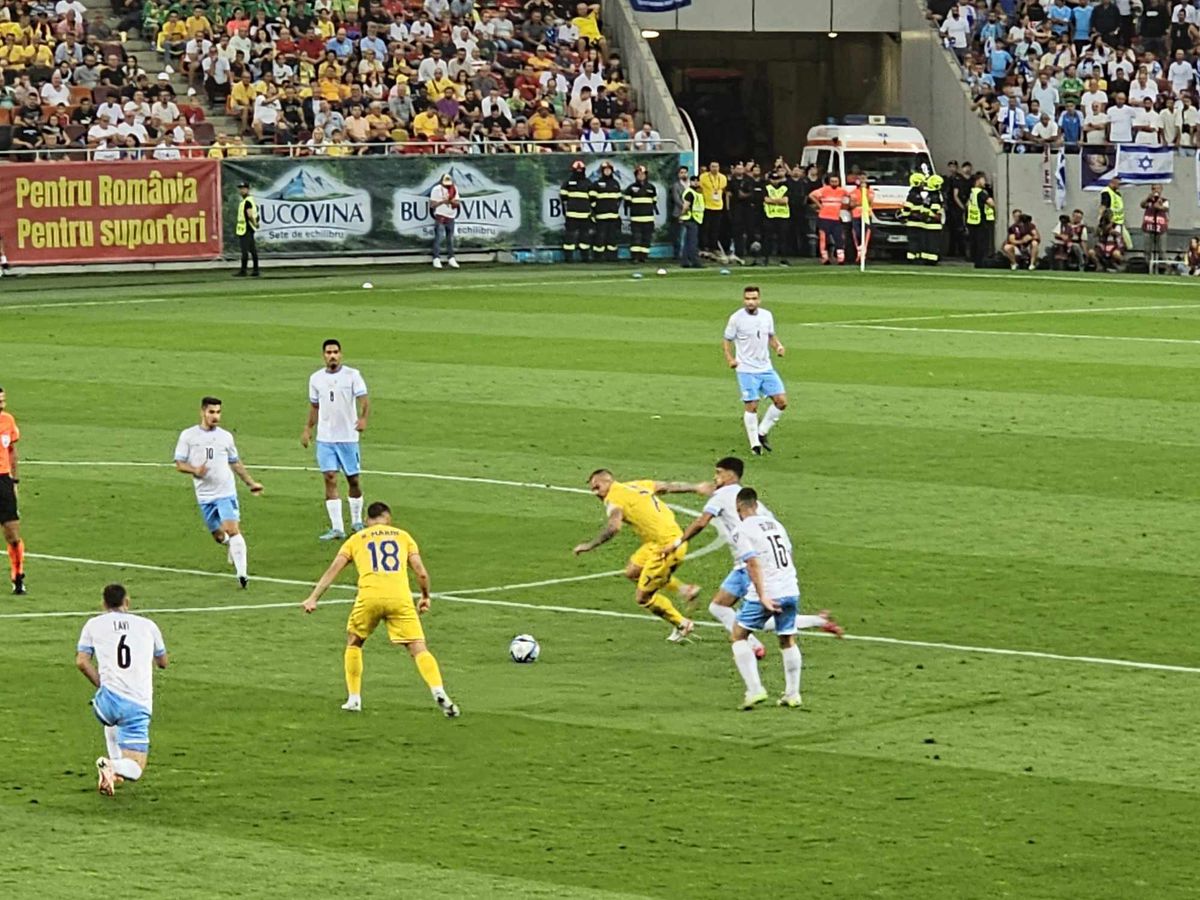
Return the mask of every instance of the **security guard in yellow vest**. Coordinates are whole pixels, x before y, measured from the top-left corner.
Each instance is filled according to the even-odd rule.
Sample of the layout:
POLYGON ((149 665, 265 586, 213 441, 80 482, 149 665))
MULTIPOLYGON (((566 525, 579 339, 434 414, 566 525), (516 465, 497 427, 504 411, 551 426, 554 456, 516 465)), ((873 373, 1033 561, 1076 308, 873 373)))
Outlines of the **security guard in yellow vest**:
POLYGON ((790 203, 788 195, 789 189, 785 179, 785 172, 776 168, 770 174, 763 194, 764 236, 763 234, 761 265, 768 265, 770 256, 774 254, 780 257, 780 265, 785 266, 790 265, 785 257, 787 241, 787 231, 790 219, 790 203))
POLYGON ((572 163, 570 175, 560 188, 560 196, 563 205, 565 224, 563 248, 565 261, 570 262, 574 251, 578 250, 580 261, 586 261, 591 247, 590 235, 592 211, 591 184, 585 173, 585 163, 581 160, 576 160, 572 163))
POLYGON ((976 268, 982 268, 987 258, 995 249, 993 232, 995 217, 995 202, 986 186, 986 175, 981 172, 974 175, 973 184, 966 203, 965 220, 969 237, 971 257, 976 268))
POLYGON ((630 219, 630 254, 632 262, 639 263, 645 261, 648 257, 653 236, 657 203, 657 191, 655 185, 649 181, 646 166, 638 165, 635 169, 635 180, 625 189, 624 196, 625 209, 630 219))
POLYGON ((935 173, 927 177, 925 185, 926 231, 926 238, 922 260, 929 265, 938 265, 942 249, 944 218, 944 178, 935 173))
POLYGON ((247 277, 247 264, 252 258, 254 267, 248 274, 257 278, 260 274, 258 251, 256 244, 255 235, 260 225, 260 221, 256 201, 250 196, 248 183, 243 182, 238 185, 240 197, 238 201, 235 232, 239 240, 241 255, 241 266, 239 271, 235 273, 236 277, 247 277))
POLYGON ((620 232, 620 208, 622 200, 622 191, 619 181, 615 176, 613 164, 606 160, 601 165, 599 177, 592 183, 589 193, 592 205, 594 222, 593 258, 608 261, 616 261, 618 254, 618 240, 620 232))
POLYGON ((700 190, 699 176, 694 174, 690 177, 689 186, 682 192, 682 213, 680 217, 680 223, 683 230, 683 246, 680 265, 684 268, 704 268, 699 261, 699 240, 700 228, 704 220, 705 214, 704 200, 700 190))
POLYGON ((1131 236, 1126 226, 1125 207, 1124 200, 1120 192, 1121 183, 1119 178, 1114 177, 1109 184, 1101 193, 1101 216, 1106 208, 1110 214, 1112 222, 1120 235, 1126 250, 1132 248, 1132 241, 1131 236))

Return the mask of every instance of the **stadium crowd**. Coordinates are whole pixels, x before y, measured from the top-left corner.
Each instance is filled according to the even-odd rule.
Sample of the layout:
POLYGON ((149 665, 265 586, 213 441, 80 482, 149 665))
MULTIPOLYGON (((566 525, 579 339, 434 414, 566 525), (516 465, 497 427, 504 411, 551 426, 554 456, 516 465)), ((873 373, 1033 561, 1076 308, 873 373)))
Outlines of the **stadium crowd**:
POLYGON ((337 0, 169 2, 165 0, 112 0, 117 30, 78 0, 0 0, 0 129, 8 129, 11 148, 30 160, 64 147, 106 158, 246 155, 248 146, 267 144, 294 155, 569 152, 605 154, 620 150, 655 151, 665 143, 651 122, 641 121, 620 60, 601 33, 600 4, 560 0, 337 0), (167 67, 153 80, 122 47, 122 38, 135 30, 153 46, 167 67), (201 94, 236 123, 229 134, 219 133, 193 98, 201 94), (178 70, 188 82, 188 98, 176 98, 169 76, 178 70))
POLYGON ((1061 145, 1076 153, 1084 145, 1128 143, 1160 147, 1193 148, 1200 144, 1200 0, 977 0, 973 3, 951 0, 928 0, 929 11, 947 46, 958 57, 977 112, 991 124, 1006 148, 1018 152, 1061 145))

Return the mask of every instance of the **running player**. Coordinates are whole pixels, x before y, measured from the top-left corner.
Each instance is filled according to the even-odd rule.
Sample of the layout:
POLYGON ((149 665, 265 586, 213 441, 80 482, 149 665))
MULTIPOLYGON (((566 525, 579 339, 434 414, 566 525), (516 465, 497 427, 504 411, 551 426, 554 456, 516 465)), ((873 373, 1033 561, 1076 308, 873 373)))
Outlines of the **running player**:
MULTIPOLYGON (((714 478, 715 487, 698 517, 684 529, 677 543, 688 542, 714 520, 721 539, 729 545, 734 559, 734 566, 719 588, 709 606, 710 613, 732 634, 736 618, 733 607, 748 594, 750 583, 745 563, 739 559, 737 541, 740 522, 735 501, 741 488, 740 480, 744 471, 744 461, 735 457, 726 457, 716 461, 714 478)), ((818 616, 798 616, 801 628, 819 628, 839 637, 845 632, 831 617, 828 610, 822 610, 818 616)), ((765 656, 765 648, 753 633, 747 639, 756 657, 760 659, 765 656)), ((775 518, 764 503, 758 502, 758 516, 775 518)), ((775 621, 772 617, 765 624, 763 630, 770 631, 775 629, 775 621)), ((675 542, 664 547, 664 553, 673 550, 675 542)))
POLYGON ((767 437, 787 406, 787 398, 783 382, 775 371, 770 358, 771 349, 781 358, 786 350, 776 336, 773 315, 761 307, 761 292, 757 286, 746 286, 743 291, 743 308, 730 316, 724 332, 723 349, 728 366, 735 369, 744 406, 744 426, 753 455, 761 455, 763 450, 772 450, 767 437), (757 411, 760 397, 769 397, 772 403, 759 423, 757 411))
POLYGON ((241 588, 248 586, 246 541, 240 530, 240 511, 234 477, 235 473, 248 487, 253 495, 261 495, 264 487, 252 478, 239 458, 232 434, 219 427, 222 411, 222 400, 209 396, 201 400, 200 424, 181 431, 174 454, 176 470, 192 476, 197 500, 206 526, 217 543, 226 545, 228 561, 234 566, 241 588))
POLYGON ((438 662, 427 647, 419 616, 430 609, 430 579, 421 559, 417 545, 410 534, 392 524, 391 510, 385 503, 375 502, 368 507, 365 527, 345 542, 302 606, 306 613, 314 613, 320 598, 344 568, 353 562, 358 572, 358 594, 349 616, 344 664, 348 698, 342 709, 360 712, 363 665, 362 646, 381 621, 385 623, 391 644, 405 645, 443 714, 450 718, 459 717, 460 711, 445 692, 438 662), (417 578, 421 593, 420 601, 414 604, 407 574, 410 565, 417 578))
POLYGON ((800 706, 801 653, 796 641, 800 589, 794 564, 791 541, 785 529, 775 518, 760 514, 757 494, 752 488, 742 487, 736 497, 737 510, 741 521, 738 533, 738 558, 745 564, 750 585, 745 601, 740 609, 731 635, 733 658, 747 689, 740 709, 748 710, 767 700, 767 694, 760 680, 757 661, 747 637, 755 630, 762 629, 770 617, 775 618, 785 677, 785 690, 777 705, 794 709, 800 706))
POLYGON ((694 623, 680 613, 662 591, 669 590, 689 605, 700 591, 699 586, 681 583, 673 574, 686 558, 687 544, 678 540, 681 533, 672 510, 658 500, 658 494, 692 492, 708 495, 712 488, 706 483, 682 483, 649 481, 617 482, 609 469, 598 469, 590 475, 587 483, 592 493, 604 503, 608 516, 605 526, 596 538, 576 546, 572 551, 577 555, 588 552, 612 539, 628 521, 643 542, 628 561, 625 576, 637 584, 635 596, 637 604, 674 626, 667 640, 677 643, 687 637, 694 628, 694 623))
POLYGON ((20 439, 20 431, 13 416, 6 411, 6 397, 4 389, 0 387, 0 527, 3 531, 10 563, 10 573, 14 596, 27 594, 24 578, 24 544, 20 534, 17 486, 19 482, 18 457, 17 445, 20 439))
POLYGON ((91 701, 94 713, 104 727, 107 755, 96 759, 99 792, 112 797, 119 782, 139 780, 147 766, 153 689, 153 667, 167 668, 169 660, 160 630, 152 620, 129 613, 129 595, 121 584, 109 584, 103 591, 103 614, 89 619, 82 629, 77 645, 76 666, 98 690, 91 701))
POLYGON ((342 350, 339 340, 329 339, 323 343, 324 367, 309 378, 309 404, 308 416, 301 437, 301 446, 308 448, 314 424, 317 428, 316 461, 324 477, 325 503, 330 522, 330 529, 318 538, 324 541, 345 539, 345 528, 337 478, 339 469, 344 473, 348 486, 351 526, 353 533, 363 529, 363 498, 360 480, 361 460, 359 443, 361 432, 366 431, 369 413, 367 387, 359 371, 342 364, 342 350))

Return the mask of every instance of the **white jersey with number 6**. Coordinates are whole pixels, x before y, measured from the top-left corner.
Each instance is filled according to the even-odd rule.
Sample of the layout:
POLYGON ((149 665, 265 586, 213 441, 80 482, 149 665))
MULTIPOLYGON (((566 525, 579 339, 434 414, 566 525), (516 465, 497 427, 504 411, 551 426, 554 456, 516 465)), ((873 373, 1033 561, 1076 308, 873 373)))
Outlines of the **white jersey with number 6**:
POLYGON ((152 620, 126 612, 112 611, 89 619, 81 631, 76 652, 93 653, 96 659, 102 686, 152 713, 152 674, 155 659, 165 654, 166 650, 160 630, 152 620))
MULTIPOLYGON (((792 553, 792 544, 784 527, 776 519, 756 514, 743 520, 738 535, 738 560, 744 562, 751 558, 756 558, 762 577, 763 586, 771 600, 799 596, 800 590, 792 553)), ((759 600, 757 591, 752 582, 747 596, 748 600, 759 600)))
POLYGON ((173 459, 187 463, 194 467, 202 465, 206 467, 205 477, 193 479, 197 502, 204 503, 236 495, 236 482, 230 464, 237 462, 239 458, 234 439, 231 433, 219 427, 207 430, 196 424, 180 433, 173 459))
MULTIPOLYGON (((738 559, 737 536, 742 526, 736 507, 736 497, 742 488, 742 484, 734 483, 718 488, 708 499, 703 508, 703 512, 713 516, 719 535, 728 543, 735 562, 735 568, 740 569, 746 565, 738 559)), ((761 501, 757 505, 758 515, 774 519, 773 515, 761 501)))
POLYGON ((356 401, 368 393, 366 384, 358 370, 342 365, 335 373, 323 368, 314 373, 309 379, 309 402, 319 407, 316 440, 323 443, 357 443, 361 438, 356 426, 358 416, 356 401))

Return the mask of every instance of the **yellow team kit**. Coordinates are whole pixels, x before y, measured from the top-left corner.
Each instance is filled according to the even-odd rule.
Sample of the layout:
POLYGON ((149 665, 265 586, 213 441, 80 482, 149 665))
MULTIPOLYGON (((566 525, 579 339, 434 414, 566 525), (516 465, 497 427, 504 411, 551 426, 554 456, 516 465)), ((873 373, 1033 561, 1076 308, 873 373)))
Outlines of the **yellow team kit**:
POLYGON ((664 558, 661 552, 681 537, 682 532, 671 509, 659 500, 655 492, 655 482, 648 480, 625 482, 613 482, 604 501, 611 508, 620 509, 623 519, 634 529, 642 543, 630 558, 631 563, 642 568, 637 587, 642 592, 654 592, 666 587, 676 588, 679 584, 672 585, 674 572, 686 558, 687 546, 686 541, 664 558))
POLYGON ((353 561, 358 573, 358 594, 347 621, 347 631, 366 640, 382 621, 386 624, 389 640, 395 644, 405 644, 426 639, 408 582, 408 556, 419 552, 416 542, 406 531, 391 525, 373 524, 352 536, 342 545, 339 554, 353 561))

